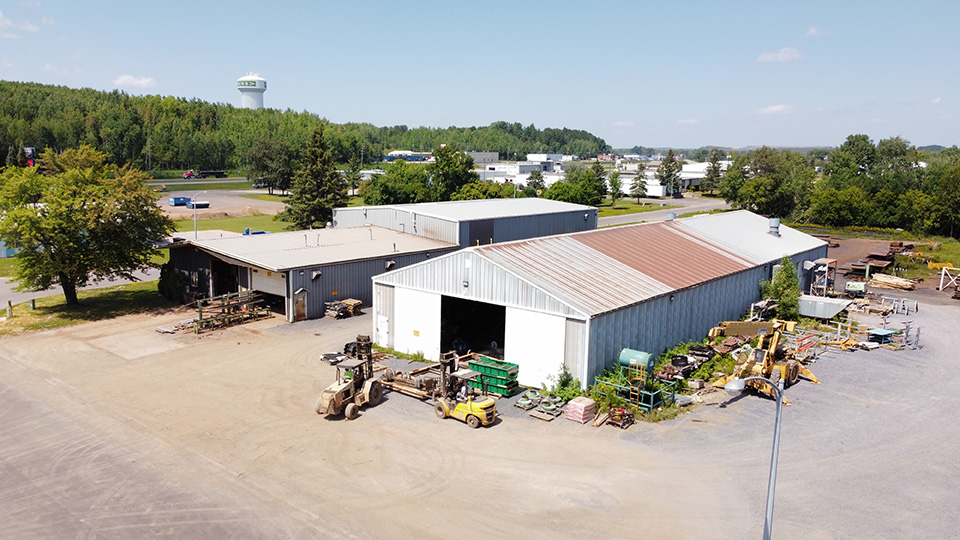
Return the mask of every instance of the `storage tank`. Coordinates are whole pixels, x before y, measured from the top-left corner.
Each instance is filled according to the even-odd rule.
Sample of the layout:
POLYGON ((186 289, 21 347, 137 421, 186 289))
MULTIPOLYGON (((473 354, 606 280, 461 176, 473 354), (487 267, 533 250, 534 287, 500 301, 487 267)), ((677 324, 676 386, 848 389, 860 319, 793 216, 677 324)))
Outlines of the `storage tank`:
POLYGON ((267 88, 267 83, 265 79, 261 77, 256 73, 249 73, 237 80, 237 87, 241 94, 241 107, 254 110, 263 108, 263 95, 267 88))

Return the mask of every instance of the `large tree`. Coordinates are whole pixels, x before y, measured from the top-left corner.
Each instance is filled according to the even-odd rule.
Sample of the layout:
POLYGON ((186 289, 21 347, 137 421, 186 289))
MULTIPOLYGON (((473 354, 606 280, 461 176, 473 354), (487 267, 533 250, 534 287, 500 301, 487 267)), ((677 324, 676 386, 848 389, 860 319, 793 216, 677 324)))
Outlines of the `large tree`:
POLYGON ((714 193, 719 187, 723 171, 720 162, 720 155, 717 149, 710 150, 709 163, 707 167, 705 176, 701 181, 701 190, 706 193, 714 193))
POLYGON ((151 259, 156 253, 152 243, 173 231, 173 225, 156 204, 155 194, 146 186, 147 174, 128 166, 118 167, 107 163, 108 156, 87 145, 58 154, 48 148, 42 155, 40 168, 7 167, 0 176, 0 238, 17 251, 18 264, 15 273, 19 290, 38 291, 57 285, 62 287, 67 305, 78 304, 77 289, 93 281, 114 278, 136 279, 133 272, 153 266, 151 259))
POLYGON ((253 180, 261 180, 265 182, 271 195, 275 189, 286 191, 290 186, 292 171, 292 152, 289 145, 282 140, 264 137, 257 140, 246 150, 245 157, 247 178, 253 180))
POLYGON ((307 143, 300 163, 300 167, 295 173, 288 210, 289 216, 297 229, 322 228, 332 220, 333 208, 345 205, 348 199, 346 180, 335 167, 331 150, 324 137, 324 130, 322 126, 315 129, 307 143))
POLYGON ((615 207, 617 200, 621 197, 623 185, 620 171, 614 171, 610 176, 608 181, 610 188, 609 192, 612 202, 610 207, 615 207))
POLYGON ((432 154, 434 161, 426 166, 426 174, 435 193, 434 201, 447 201, 464 186, 479 179, 478 175, 473 171, 474 165, 473 158, 452 146, 446 145, 434 150, 432 154))
POLYGON ((678 188, 682 187, 680 183, 680 173, 682 169, 682 162, 676 158, 674 150, 670 149, 666 156, 661 162, 657 169, 656 176, 659 181, 661 186, 667 187, 669 195, 672 195, 678 192, 678 188))
POLYGON ((410 203, 433 202, 433 194, 428 185, 426 172, 423 165, 409 163, 403 160, 398 160, 388 165, 384 173, 375 175, 368 181, 360 184, 360 193, 366 204, 371 205, 406 204, 410 203))

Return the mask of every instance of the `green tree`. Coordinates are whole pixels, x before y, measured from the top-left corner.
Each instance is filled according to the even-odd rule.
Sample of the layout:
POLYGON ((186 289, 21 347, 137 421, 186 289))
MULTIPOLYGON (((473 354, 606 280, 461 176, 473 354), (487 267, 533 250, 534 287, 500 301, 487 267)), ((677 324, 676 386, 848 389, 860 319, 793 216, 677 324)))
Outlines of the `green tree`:
POLYGON ((360 188, 360 194, 364 200, 365 204, 372 205, 403 204, 427 202, 433 202, 433 192, 428 184, 425 168, 421 165, 409 163, 403 160, 398 160, 388 165, 383 174, 374 175, 369 182, 364 183, 360 188))
POLYGON ((490 199, 499 198, 503 198, 503 194, 501 186, 491 182, 486 182, 477 180, 463 186, 453 195, 451 199, 456 201, 465 200, 490 199))
POLYGON ((267 185, 270 195, 275 190, 289 190, 292 173, 292 151, 287 143, 278 139, 260 138, 251 145, 245 153, 246 171, 246 177, 251 180, 263 180, 267 185))
POLYGON ((786 320, 799 320, 799 301, 801 294, 797 272, 790 258, 785 256, 781 259, 779 267, 770 281, 761 282, 761 292, 764 298, 774 298, 777 302, 777 317, 786 320))
POLYGON ((701 181, 701 188, 704 193, 714 193, 719 187, 722 176, 722 171, 719 152, 716 148, 710 151, 709 159, 709 163, 707 167, 705 176, 701 181))
POLYGON ((473 158, 451 146, 447 145, 438 149, 433 152, 434 161, 426 166, 426 171, 429 182, 435 193, 434 200, 441 201, 450 200, 453 194, 465 185, 478 180, 478 174, 473 171, 474 165, 473 158))
POLYGON ((538 192, 538 195, 542 193, 546 188, 543 177, 542 171, 538 169, 531 172, 529 175, 527 182, 527 187, 531 188, 538 192))
POLYGON ((57 285, 61 287, 68 305, 78 304, 77 289, 93 281, 114 278, 136 279, 133 272, 153 266, 151 259, 156 253, 152 243, 173 231, 173 224, 156 205, 155 196, 146 184, 147 174, 128 166, 119 167, 107 163, 108 156, 87 145, 58 155, 48 148, 41 156, 42 173, 36 168, 7 167, 0 175, 0 239, 19 251, 15 255, 19 262, 14 273, 18 290, 39 291, 57 285))
POLYGON ((559 200, 592 206, 598 206, 602 201, 603 194, 600 192, 595 170, 592 168, 586 168, 575 166, 567 170, 562 181, 556 183, 548 190, 546 198, 555 198, 556 193, 562 194, 563 198, 559 200), (557 187, 560 184, 568 184, 574 186, 575 190, 568 190, 562 187, 557 187), (553 190, 555 196, 550 196, 553 190), (571 201, 569 197, 575 197, 571 201))
POLYGON ((665 157, 661 162, 657 169, 656 176, 661 186, 666 186, 668 194, 672 195, 678 192, 678 188, 682 185, 680 181, 680 172, 682 169, 682 163, 675 156, 675 151, 671 148, 665 157))
POLYGON ((345 171, 345 179, 348 185, 351 190, 357 190, 362 179, 361 171, 362 169, 362 163, 360 157, 354 156, 349 162, 346 170, 345 171))
POLYGON ((299 229, 322 228, 332 220, 333 208, 346 205, 347 199, 347 182, 334 165, 331 151, 324 138, 324 129, 318 126, 313 132, 305 148, 299 169, 295 172, 291 195, 288 205, 288 213, 295 227, 299 229))
POLYGON ((577 185, 562 181, 555 182, 545 193, 544 197, 549 199, 579 204, 582 204, 583 194, 579 186, 577 185))
POLYGON ((622 194, 623 184, 620 171, 614 171, 610 176, 608 181, 610 187, 609 191, 612 203, 611 206, 615 207, 618 199, 620 198, 622 194))
POLYGON ((640 202, 640 198, 647 195, 646 186, 645 168, 641 168, 632 182, 630 188, 630 195, 637 198, 638 205, 640 202))
POLYGON ((594 161, 588 170, 592 173, 593 188, 599 196, 601 200, 608 194, 607 181, 607 174, 605 169, 599 161, 594 161))

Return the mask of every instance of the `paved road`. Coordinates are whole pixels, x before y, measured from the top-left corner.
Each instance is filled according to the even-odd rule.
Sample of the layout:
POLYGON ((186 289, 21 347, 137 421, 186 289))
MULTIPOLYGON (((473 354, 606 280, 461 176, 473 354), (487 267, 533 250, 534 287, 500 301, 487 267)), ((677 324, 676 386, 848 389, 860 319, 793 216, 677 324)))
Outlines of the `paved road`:
MULTIPOLYGON (((8 301, 12 302, 14 305, 34 299, 40 298, 52 295, 62 294, 62 289, 56 287, 42 291, 32 292, 18 292, 13 290, 17 283, 9 278, 0 278, 0 301, 2 304, 1 308, 5 309, 8 301)), ((131 283, 131 280, 121 279, 113 281, 107 280, 90 284, 80 290, 86 290, 107 287, 129 283, 131 283)), ((159 279, 159 269, 150 269, 145 271, 135 273, 139 281, 153 281, 159 279)))
POLYGON ((704 212, 717 209, 727 209, 731 206, 721 199, 685 196, 681 199, 659 199, 641 198, 640 201, 656 207, 662 204, 670 206, 678 206, 683 207, 632 214, 603 217, 599 219, 599 227, 630 224, 644 222, 653 222, 665 220, 668 213, 674 213, 678 215, 691 212, 704 212))

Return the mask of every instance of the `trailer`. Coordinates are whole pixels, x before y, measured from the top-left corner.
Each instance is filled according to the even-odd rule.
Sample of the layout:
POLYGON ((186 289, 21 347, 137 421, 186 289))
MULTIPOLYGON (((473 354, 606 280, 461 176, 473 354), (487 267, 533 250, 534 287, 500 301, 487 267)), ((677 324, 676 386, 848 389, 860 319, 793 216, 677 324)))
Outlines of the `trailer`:
POLYGON ((169 197, 168 202, 169 206, 184 206, 188 205, 191 201, 191 197, 169 197))

